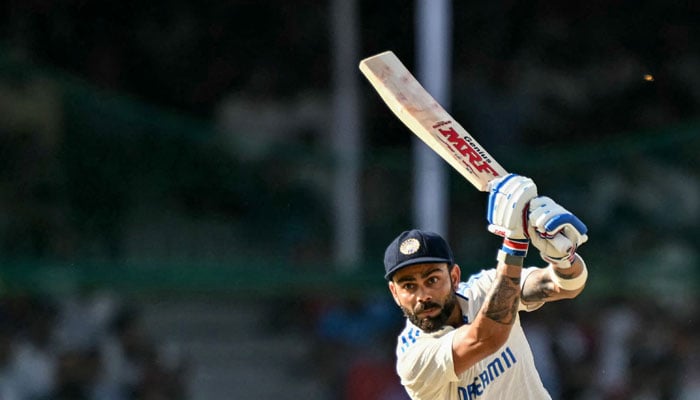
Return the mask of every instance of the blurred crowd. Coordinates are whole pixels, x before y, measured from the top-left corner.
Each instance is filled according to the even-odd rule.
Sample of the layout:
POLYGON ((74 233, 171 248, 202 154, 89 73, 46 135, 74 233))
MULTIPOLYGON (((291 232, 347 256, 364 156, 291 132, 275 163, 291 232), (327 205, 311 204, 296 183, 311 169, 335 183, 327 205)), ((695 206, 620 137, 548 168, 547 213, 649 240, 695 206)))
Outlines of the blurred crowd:
POLYGON ((700 359, 700 341, 695 333, 697 309, 696 304, 688 304, 683 310, 669 310, 658 306, 655 301, 646 297, 626 296, 613 296, 581 304, 551 304, 544 310, 523 316, 523 324, 533 350, 539 371, 553 398, 585 400, 664 399, 686 400, 696 398, 700 395, 700 377, 697 372, 697 366, 700 359))
MULTIPOLYGON (((553 399, 582 400, 689 400, 700 398, 700 339, 696 333, 697 327, 698 303, 690 303, 681 308, 670 310, 659 306, 654 298, 643 296, 616 296, 593 298, 585 293, 579 299, 549 304, 535 312, 519 314, 534 355, 539 374, 553 399)), ((400 312, 389 299, 374 298, 368 301, 338 304, 323 310, 313 328, 318 341, 314 371, 347 400, 408 400, 395 371, 395 352, 397 336, 404 322, 400 312), (326 355, 332 351, 333 357, 326 355)))
POLYGON ((137 309, 106 293, 95 292, 57 298, 27 294, 5 294, 0 299, 0 399, 7 400, 173 400, 187 398, 185 365, 170 358, 146 331, 137 309))

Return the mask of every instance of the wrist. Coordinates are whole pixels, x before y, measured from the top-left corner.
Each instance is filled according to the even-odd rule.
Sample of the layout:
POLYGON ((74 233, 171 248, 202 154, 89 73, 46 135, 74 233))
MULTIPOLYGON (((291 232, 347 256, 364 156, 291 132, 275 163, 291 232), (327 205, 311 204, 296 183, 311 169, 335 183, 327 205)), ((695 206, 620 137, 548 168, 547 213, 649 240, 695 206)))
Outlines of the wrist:
POLYGON ((544 256, 542 256, 542 259, 549 263, 547 264, 557 269, 563 270, 570 269, 571 267, 571 263, 568 259, 564 258, 561 259, 544 256))
POLYGON ((525 257, 523 256, 518 256, 510 254, 502 250, 499 250, 496 259, 500 262, 498 263, 504 264, 508 266, 512 266, 521 267, 524 265, 524 261, 525 257))
MULTIPOLYGON (((587 281, 588 273, 585 262, 579 257, 578 257, 581 268, 581 271, 576 276, 562 275, 562 273, 556 270, 561 270, 568 271, 564 269, 550 263, 547 269, 553 283, 565 290, 574 291, 582 288, 587 281)), ((570 266, 566 268, 570 268, 570 266)))
POLYGON ((525 239, 504 237, 504 239, 501 248, 498 252, 497 259, 500 263, 511 266, 522 267, 524 263, 524 259, 527 254, 529 246, 529 240, 525 239))

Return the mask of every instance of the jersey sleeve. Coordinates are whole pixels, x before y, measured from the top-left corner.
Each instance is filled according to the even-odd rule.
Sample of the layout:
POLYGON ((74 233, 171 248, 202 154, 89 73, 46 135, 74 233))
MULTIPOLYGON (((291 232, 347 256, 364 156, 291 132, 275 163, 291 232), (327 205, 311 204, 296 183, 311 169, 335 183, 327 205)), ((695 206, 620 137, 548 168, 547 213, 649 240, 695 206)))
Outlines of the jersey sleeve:
POLYGON ((444 389, 449 387, 449 383, 459 380, 454 370, 452 343, 455 332, 454 328, 449 327, 431 334, 422 333, 410 346, 404 347, 400 350, 398 356, 397 371, 401 379, 402 384, 413 398, 445 398, 444 389))
POLYGON ((470 276, 466 282, 462 282, 458 287, 457 292, 459 295, 467 300, 466 304, 461 304, 463 313, 467 318, 469 322, 473 321, 476 315, 482 306, 489 291, 495 279, 496 273, 495 269, 490 269, 488 270, 482 270, 470 276))

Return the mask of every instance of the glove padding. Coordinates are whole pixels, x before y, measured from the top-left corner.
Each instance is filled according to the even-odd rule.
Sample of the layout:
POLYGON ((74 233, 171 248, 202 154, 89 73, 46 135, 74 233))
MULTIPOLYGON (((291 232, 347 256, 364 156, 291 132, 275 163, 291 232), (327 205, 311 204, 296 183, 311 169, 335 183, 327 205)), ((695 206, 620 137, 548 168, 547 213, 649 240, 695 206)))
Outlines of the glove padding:
POLYGON ((546 196, 533 198, 530 202, 528 216, 527 232, 531 242, 540 252, 541 257, 546 261, 560 268, 569 268, 573 259, 577 248, 588 240, 586 225, 570 212, 546 196))
POLYGON ((504 177, 494 180, 489 183, 489 195, 487 213, 487 219, 489 223, 488 230, 495 234, 504 237, 516 239, 528 239, 525 232, 526 228, 526 211, 530 200, 537 196, 537 188, 534 182, 529 178, 514 174, 509 174, 504 177))

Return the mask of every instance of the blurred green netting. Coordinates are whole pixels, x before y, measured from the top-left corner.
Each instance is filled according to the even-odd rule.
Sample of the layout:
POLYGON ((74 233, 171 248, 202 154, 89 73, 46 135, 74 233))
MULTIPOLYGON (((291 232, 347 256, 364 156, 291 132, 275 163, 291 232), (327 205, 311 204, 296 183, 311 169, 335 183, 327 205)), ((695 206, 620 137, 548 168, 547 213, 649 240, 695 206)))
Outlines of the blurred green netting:
MULTIPOLYGON (((28 288, 42 291, 67 290, 75 286, 109 286, 128 291, 256 292, 260 293, 341 291, 349 294, 384 288, 379 270, 385 242, 410 222, 409 152, 403 148, 369 148, 363 156, 363 176, 374 183, 364 187, 367 215, 363 260, 354 273, 339 274, 331 261, 332 212, 331 195, 333 161, 318 145, 294 143, 273 150, 266 160, 248 161, 223 146, 212 123, 149 105, 136 99, 95 88, 71 76, 13 60, 6 51, 0 54, 0 84, 19 89, 35 78, 47 79, 56 88, 63 117, 59 143, 49 155, 51 160, 26 182, 16 180, 24 166, 16 159, 14 149, 26 149, 26 143, 9 141, 0 148, 0 188, 8 192, 0 235, 3 255, 0 276, 5 290, 28 288)), ((673 270, 684 279, 664 285, 698 287, 700 272, 699 248, 693 238, 699 212, 679 186, 698 189, 699 183, 700 122, 692 122, 655 131, 624 133, 609 139, 582 144, 551 146, 493 155, 508 169, 534 177, 538 184, 590 222, 591 240, 583 251, 592 269, 590 291, 601 296, 616 289, 639 290, 640 283, 627 278, 642 268, 651 275, 673 261, 673 270), (630 207, 612 194, 609 213, 601 217, 590 198, 606 181, 613 193, 620 181, 658 208, 630 207), (687 263, 658 256, 660 241, 683 245, 690 258, 687 263), (679 224, 664 218, 678 211, 674 206, 681 200, 696 210, 679 224), (657 264, 644 266, 643 260, 652 260, 657 264)), ((474 191, 455 173, 450 174, 451 203, 456 234, 463 224, 481 224, 483 194, 474 191)), ((453 247, 472 264, 460 263, 467 271, 492 264, 491 248, 472 238, 459 238, 453 247)))

